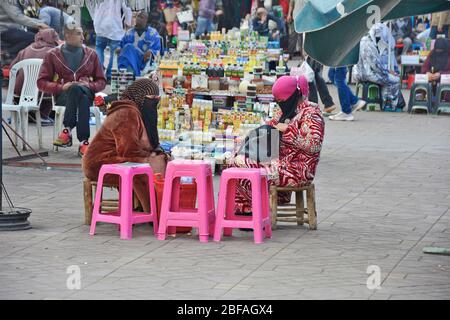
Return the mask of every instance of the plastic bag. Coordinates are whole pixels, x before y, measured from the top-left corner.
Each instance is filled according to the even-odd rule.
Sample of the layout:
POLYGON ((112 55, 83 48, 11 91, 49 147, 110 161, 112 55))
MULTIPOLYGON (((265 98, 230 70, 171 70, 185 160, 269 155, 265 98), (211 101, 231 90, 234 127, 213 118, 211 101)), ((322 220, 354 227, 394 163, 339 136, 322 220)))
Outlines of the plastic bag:
POLYGON ((305 60, 301 65, 300 67, 292 67, 290 73, 291 76, 298 76, 302 75, 307 79, 308 83, 310 83, 314 81, 315 75, 313 70, 305 60))

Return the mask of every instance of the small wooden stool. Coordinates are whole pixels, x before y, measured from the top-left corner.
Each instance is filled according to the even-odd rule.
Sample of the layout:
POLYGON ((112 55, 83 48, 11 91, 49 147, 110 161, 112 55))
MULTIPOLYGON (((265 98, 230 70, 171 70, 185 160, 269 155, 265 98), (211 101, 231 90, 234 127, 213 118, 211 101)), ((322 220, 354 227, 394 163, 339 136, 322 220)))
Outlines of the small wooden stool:
MULTIPOLYGON (((83 183, 84 196, 85 218, 85 225, 90 225, 91 224, 93 208, 93 198, 95 194, 97 185, 97 181, 93 181, 85 177, 83 183)), ((118 210, 118 199, 102 199, 101 205, 102 211, 109 211, 113 212, 118 210)), ((103 184, 104 187, 117 188, 117 186, 103 184)))
POLYGON ((310 230, 317 230, 317 215, 315 203, 315 187, 313 183, 300 187, 284 187, 270 186, 270 201, 271 213, 272 229, 276 229, 277 221, 286 222, 296 222, 298 226, 308 222, 310 230), (278 206, 278 192, 282 192, 284 191, 295 192, 296 203, 278 206), (306 200, 307 208, 304 207, 304 198, 303 193, 306 192, 306 200), (303 217, 307 214, 307 218, 303 217))
MULTIPOLYGON (((84 178, 83 185, 84 196, 85 218, 85 225, 89 225, 91 224, 93 208, 93 199, 96 193, 97 181, 93 181, 87 178, 84 178)), ((102 199, 101 206, 103 212, 114 212, 118 210, 118 199, 102 199)), ((134 206, 138 206, 139 202, 134 192, 133 195, 134 206)), ((118 189, 116 185, 105 184, 104 182, 103 187, 113 188, 118 189)))

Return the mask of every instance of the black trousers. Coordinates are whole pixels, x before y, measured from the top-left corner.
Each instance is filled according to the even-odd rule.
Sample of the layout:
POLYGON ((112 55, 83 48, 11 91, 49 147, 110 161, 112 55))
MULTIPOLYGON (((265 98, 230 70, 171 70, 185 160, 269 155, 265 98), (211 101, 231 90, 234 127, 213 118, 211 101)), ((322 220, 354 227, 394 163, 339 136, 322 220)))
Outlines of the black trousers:
POLYGON ((325 108, 328 108, 334 105, 334 103, 327 86, 325 81, 322 76, 323 65, 316 61, 311 59, 308 57, 307 61, 308 63, 314 71, 315 79, 314 83, 310 83, 309 86, 310 91, 309 98, 310 102, 318 103, 318 97, 317 90, 321 100, 325 108))
POLYGON ((288 25, 289 30, 288 37, 289 38, 288 43, 288 51, 290 55, 294 55, 296 53, 301 53, 299 54, 303 56, 303 34, 297 33, 294 29, 294 23, 292 23, 288 25), (299 45, 299 52, 297 49, 297 45, 299 45))
POLYGON ((89 139, 90 135, 90 128, 89 124, 90 116, 90 107, 92 106, 95 95, 92 90, 84 86, 78 85, 73 85, 61 93, 57 98, 56 104, 61 105, 66 107, 63 123, 64 127, 72 129, 76 126, 77 137, 80 142, 89 139))
POLYGON ((10 28, 5 31, 1 32, 1 40, 3 49, 7 51, 13 60, 21 50, 25 48, 29 45, 34 42, 35 34, 31 32, 27 32, 21 29, 14 28, 10 28))

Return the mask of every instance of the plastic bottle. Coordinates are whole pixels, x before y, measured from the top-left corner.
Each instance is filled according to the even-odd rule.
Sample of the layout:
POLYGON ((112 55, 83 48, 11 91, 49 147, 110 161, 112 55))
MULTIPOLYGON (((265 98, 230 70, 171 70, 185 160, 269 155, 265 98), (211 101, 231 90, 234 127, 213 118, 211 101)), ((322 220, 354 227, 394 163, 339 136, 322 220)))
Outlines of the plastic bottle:
POLYGON ((237 77, 239 76, 239 72, 237 64, 234 64, 232 68, 232 77, 237 77))
POLYGON ((427 51, 431 50, 431 38, 427 38, 426 43, 426 49, 427 51))
POLYGON ((238 69, 238 77, 240 78, 244 78, 244 68, 241 64, 238 69))

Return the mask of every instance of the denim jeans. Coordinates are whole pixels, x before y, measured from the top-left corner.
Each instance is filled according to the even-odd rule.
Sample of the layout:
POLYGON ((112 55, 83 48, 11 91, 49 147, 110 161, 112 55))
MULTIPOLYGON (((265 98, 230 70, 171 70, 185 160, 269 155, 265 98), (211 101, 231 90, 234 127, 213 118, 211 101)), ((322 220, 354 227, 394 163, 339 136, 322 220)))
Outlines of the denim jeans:
POLYGON ((197 27, 195 33, 196 37, 197 37, 205 33, 209 33, 214 30, 213 29, 214 26, 213 21, 207 19, 203 17, 198 17, 197 23, 197 27))
MULTIPOLYGON (((432 28, 431 26, 430 37, 431 39, 435 40, 437 38, 438 30, 437 31, 437 26, 433 26, 432 28)), ((443 27, 443 31, 442 34, 446 35, 445 36, 445 38, 448 38, 449 28, 449 26, 447 25, 443 27)))
POLYGON ((338 67, 336 68, 330 68, 328 75, 330 80, 337 88, 342 112, 349 114, 353 111, 351 106, 358 102, 358 98, 354 95, 349 87, 348 87, 346 78, 347 72, 347 67, 338 67))
POLYGON ((111 77, 111 71, 113 63, 113 60, 115 56, 115 51, 120 45, 120 41, 112 40, 104 37, 98 36, 96 38, 96 51, 100 61, 100 63, 103 67, 104 61, 104 50, 105 50, 107 46, 109 46, 110 52, 110 58, 106 73, 106 76, 109 80, 111 77))

